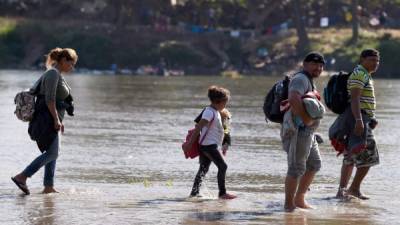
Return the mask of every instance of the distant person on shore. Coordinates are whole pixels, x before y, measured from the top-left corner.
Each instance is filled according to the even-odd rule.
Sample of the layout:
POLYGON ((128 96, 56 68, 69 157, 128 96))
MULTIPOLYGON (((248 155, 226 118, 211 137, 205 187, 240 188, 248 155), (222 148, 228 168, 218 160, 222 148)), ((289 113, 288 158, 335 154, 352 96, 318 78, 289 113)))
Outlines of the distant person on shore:
POLYGON ((208 16, 208 27, 211 28, 215 28, 216 26, 216 17, 215 19, 216 14, 216 10, 214 8, 210 7, 207 12, 208 16))
POLYGON ((223 154, 225 155, 228 148, 228 144, 222 145, 224 137, 224 129, 223 118, 227 121, 231 114, 225 108, 230 96, 230 92, 224 88, 216 86, 211 86, 208 90, 208 96, 211 102, 210 106, 206 107, 201 114, 196 119, 197 124, 191 140, 182 148, 185 150, 189 149, 192 145, 196 138, 196 137, 200 135, 199 141, 200 145, 199 154, 200 167, 195 178, 192 190, 190 196, 193 197, 199 196, 200 187, 203 179, 208 171, 212 161, 218 168, 218 177, 219 199, 233 199, 237 196, 227 193, 225 185, 225 180, 227 165, 223 157, 218 149, 222 146, 223 154))
POLYGON ((44 177, 44 189, 42 193, 52 193, 57 192, 54 187, 54 177, 57 159, 60 146, 60 141, 59 132, 64 133, 64 126, 62 122, 66 110, 69 116, 73 116, 73 106, 72 102, 71 89, 64 78, 62 74, 66 74, 72 71, 78 59, 75 50, 68 48, 55 48, 50 51, 47 56, 46 63, 47 70, 34 85, 32 89, 39 90, 37 97, 34 116, 29 125, 29 133, 32 139, 36 141, 39 148, 42 153, 28 166, 22 172, 11 178, 14 183, 28 196, 30 193, 26 182, 28 178, 34 175, 41 167, 45 166, 44 177))
MULTIPOLYGON (((349 98, 350 103, 345 112, 336 119, 341 121, 342 127, 337 127, 345 133, 347 146, 345 148, 339 187, 337 194, 337 198, 344 198, 348 195, 356 197, 363 200, 370 199, 359 190, 362 182, 368 173, 370 167, 379 164, 379 156, 378 151, 373 133, 373 129, 378 125, 375 115, 376 103, 372 75, 378 68, 380 60, 380 56, 378 51, 374 49, 364 49, 361 54, 359 63, 350 75, 347 82, 347 88, 350 95, 349 98), (353 180, 351 186, 347 189, 348 184, 352 174, 355 165, 357 169, 353 180)), ((334 129, 331 126, 330 132, 334 129)))
POLYGON ((157 75, 162 76, 166 76, 168 72, 168 65, 165 59, 162 57, 157 65, 157 75))
POLYGON ((313 180, 316 173, 321 167, 321 159, 315 132, 319 125, 319 119, 315 119, 310 113, 303 102, 303 98, 306 94, 316 96, 317 100, 319 95, 316 91, 314 80, 319 77, 325 64, 325 60, 321 54, 314 52, 307 54, 303 61, 303 70, 295 74, 292 78, 289 84, 289 94, 288 101, 290 105, 290 109, 285 114, 281 132, 283 148, 287 153, 288 167, 285 183, 285 201, 284 205, 285 211, 290 212, 294 211, 296 207, 303 208, 313 208, 305 201, 305 196, 308 189, 313 180))
POLYGON ((387 20, 388 16, 386 12, 384 11, 386 10, 381 9, 379 13, 379 19, 380 25, 381 27, 385 27, 387 20))

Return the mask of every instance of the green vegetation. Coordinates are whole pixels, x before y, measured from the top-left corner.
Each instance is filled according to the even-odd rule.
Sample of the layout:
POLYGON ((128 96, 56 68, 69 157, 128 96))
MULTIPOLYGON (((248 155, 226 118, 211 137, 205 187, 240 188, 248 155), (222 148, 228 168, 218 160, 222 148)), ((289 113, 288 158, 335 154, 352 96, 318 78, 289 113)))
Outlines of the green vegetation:
POLYGON ((203 64, 207 62, 201 62, 202 58, 201 54, 199 53, 188 44, 182 43, 184 42, 170 41, 165 41, 167 42, 160 43, 157 49, 157 53, 156 56, 158 55, 166 59, 169 59, 169 63, 173 65, 190 65, 196 63, 194 62, 199 62, 203 64))
POLYGON ((16 26, 16 22, 17 21, 0 18, 0 66, 4 66, 7 62, 14 61, 15 61, 22 58, 24 54, 21 54, 21 46, 20 48, 21 42, 20 38, 16 33, 15 35, 16 26))
MULTIPOLYGON (((67 46, 76 49, 79 53, 80 57, 78 66, 93 69, 108 69, 111 64, 115 63, 122 67, 135 69, 140 66, 149 64, 154 65, 158 63, 161 58, 168 59, 168 63, 172 66, 177 67, 184 67, 198 65, 213 65, 212 60, 207 59, 207 54, 203 53, 201 49, 196 49, 190 42, 176 41, 165 37, 152 31, 138 32, 130 30, 114 30, 109 27, 89 27, 78 24, 65 24, 57 22, 26 20, 19 21, 1 18, 0 23, 0 67, 7 68, 32 67, 43 59, 41 56, 56 46, 63 47, 67 46), (111 32, 104 32, 104 29, 109 29, 111 32)), ((172 39, 176 36, 177 35, 172 35, 172 39)))
MULTIPOLYGON (((36 20, 20 20, 0 18, 0 68, 29 68, 35 66, 44 61, 43 55, 56 46, 75 48, 79 54, 79 60, 78 67, 93 69, 109 69, 111 64, 115 63, 121 68, 135 69, 142 65, 157 65, 162 57, 167 61, 170 67, 184 69, 191 74, 200 73, 215 74, 219 72, 222 57, 211 50, 209 42, 219 43, 218 50, 229 58, 232 65, 238 68, 244 59, 249 61, 251 65, 255 65, 256 52, 259 47, 265 47, 273 58, 271 63, 266 65, 262 70, 254 68, 247 73, 270 74, 279 74, 285 71, 293 69, 301 58, 296 56, 297 34, 291 30, 285 34, 264 36, 256 40, 242 40, 229 37, 223 34, 203 35, 195 35, 188 33, 170 32, 162 35, 153 30, 138 31, 127 29, 115 29, 111 26, 103 25, 94 26, 81 25, 77 23, 65 23, 36 20)), ((327 67, 331 70, 349 70, 357 63, 359 54, 363 48, 376 48, 381 51, 382 61, 377 75, 391 77, 400 76, 396 68, 398 62, 395 57, 400 51, 400 30, 361 30, 358 44, 350 44, 352 34, 350 29, 331 29, 310 29, 309 33, 311 44, 311 49, 323 52, 328 59, 335 59, 336 63, 327 67)))
POLYGON ((334 29, 329 29, 322 32, 318 32, 318 34, 310 34, 312 41, 318 43, 315 49, 324 53, 327 58, 334 58, 337 65, 333 68, 341 70, 351 70, 358 61, 360 52, 366 48, 374 48, 379 50, 381 54, 381 63, 378 75, 387 77, 396 76, 400 76, 399 71, 396 69, 398 62, 394 56, 398 55, 400 50, 400 32, 395 30, 369 30, 371 31, 363 30, 360 34, 360 40, 355 44, 351 44, 351 31, 344 29, 340 30, 334 29))

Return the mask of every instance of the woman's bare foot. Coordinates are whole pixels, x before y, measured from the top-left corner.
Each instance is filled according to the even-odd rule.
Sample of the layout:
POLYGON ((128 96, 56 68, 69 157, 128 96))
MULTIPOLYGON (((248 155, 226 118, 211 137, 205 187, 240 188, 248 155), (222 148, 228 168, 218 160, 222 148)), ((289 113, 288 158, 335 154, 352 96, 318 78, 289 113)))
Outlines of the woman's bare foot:
POLYGON ((294 199, 296 207, 302 208, 305 209, 312 209, 314 208, 305 201, 305 194, 299 194, 297 195, 296 195, 295 199, 294 199))
POLYGON ((55 190, 53 186, 45 186, 45 187, 42 192, 42 194, 56 193, 60 193, 56 190, 55 190))

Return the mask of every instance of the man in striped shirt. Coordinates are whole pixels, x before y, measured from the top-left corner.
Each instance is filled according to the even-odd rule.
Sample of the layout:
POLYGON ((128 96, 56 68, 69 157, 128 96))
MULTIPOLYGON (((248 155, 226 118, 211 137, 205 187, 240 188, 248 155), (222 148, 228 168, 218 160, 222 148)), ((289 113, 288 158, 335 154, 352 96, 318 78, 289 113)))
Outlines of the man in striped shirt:
POLYGON ((360 62, 351 74, 348 80, 347 86, 349 94, 350 104, 349 109, 354 119, 354 128, 348 138, 347 148, 345 152, 341 172, 340 184, 337 197, 341 198, 346 195, 350 195, 365 200, 369 198, 360 192, 360 185, 368 172, 370 167, 379 164, 379 156, 372 130, 376 127, 377 123, 375 116, 376 103, 375 98, 373 82, 371 74, 375 72, 378 68, 380 59, 379 52, 374 49, 364 49, 360 56, 360 62), (351 185, 346 191, 347 185, 351 177, 354 165, 357 170, 351 185))

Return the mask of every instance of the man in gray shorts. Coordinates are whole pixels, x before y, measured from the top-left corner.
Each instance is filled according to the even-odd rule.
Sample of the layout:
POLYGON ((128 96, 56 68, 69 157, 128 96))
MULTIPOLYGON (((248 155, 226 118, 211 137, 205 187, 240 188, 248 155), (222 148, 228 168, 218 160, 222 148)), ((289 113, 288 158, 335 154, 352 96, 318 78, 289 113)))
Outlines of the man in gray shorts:
POLYGON ((318 53, 312 52, 307 55, 303 61, 303 70, 292 77, 289 86, 289 98, 290 110, 285 115, 284 124, 289 120, 293 122, 296 132, 289 134, 284 131, 285 127, 283 124, 281 133, 283 148, 287 153, 288 165, 288 169, 285 184, 285 211, 292 212, 296 207, 303 208, 312 208, 305 200, 305 195, 316 173, 321 167, 321 160, 319 151, 314 132, 319 125, 319 120, 314 120, 308 115, 304 106, 302 98, 306 93, 315 91, 314 79, 319 77, 323 69, 325 61, 322 55, 318 53))

